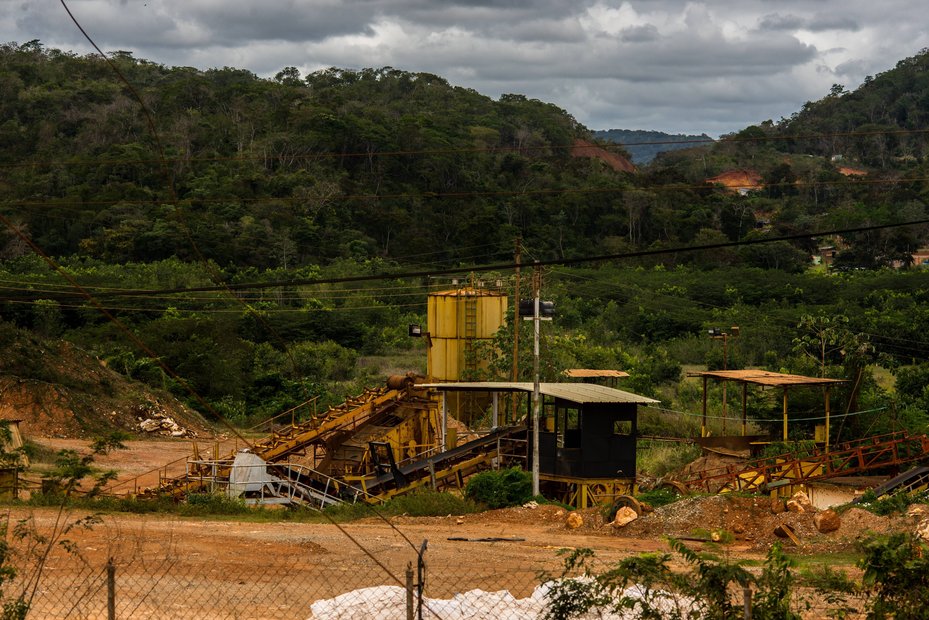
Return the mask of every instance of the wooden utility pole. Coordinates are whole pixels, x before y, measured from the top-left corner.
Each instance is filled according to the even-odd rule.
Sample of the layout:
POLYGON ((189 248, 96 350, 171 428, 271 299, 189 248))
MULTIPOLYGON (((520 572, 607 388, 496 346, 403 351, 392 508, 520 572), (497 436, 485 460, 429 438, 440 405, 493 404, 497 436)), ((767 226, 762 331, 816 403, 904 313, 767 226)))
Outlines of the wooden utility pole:
MULTIPOLYGON (((521 293, 520 285, 521 245, 521 237, 516 236, 515 243, 514 261, 516 265, 515 274, 513 327, 514 331, 512 369, 512 374, 511 379, 514 383, 519 381, 518 367, 520 323, 519 304, 521 293)), ((516 393, 511 394, 511 406, 512 410, 511 421, 517 420, 517 402, 516 393)))
POLYGON ((534 331, 534 379, 532 429, 532 476, 533 496, 540 495, 540 428, 541 408, 540 385, 540 352, 539 348, 540 332, 540 303, 541 269, 537 260, 534 268, 533 283, 534 313, 533 317, 534 331))

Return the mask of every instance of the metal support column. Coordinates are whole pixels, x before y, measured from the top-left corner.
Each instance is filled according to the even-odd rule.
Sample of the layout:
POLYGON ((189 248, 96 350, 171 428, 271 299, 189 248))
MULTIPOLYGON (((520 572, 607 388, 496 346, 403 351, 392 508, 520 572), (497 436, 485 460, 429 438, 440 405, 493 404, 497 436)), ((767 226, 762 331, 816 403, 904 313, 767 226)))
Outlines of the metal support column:
POLYGON ((830 445, 830 389, 828 385, 824 387, 825 415, 825 452, 828 453, 830 445))
POLYGON ((788 439, 788 392, 786 386, 783 390, 783 440, 785 443, 788 439))
POLYGON ((743 383, 742 388, 742 436, 746 436, 747 432, 747 383, 743 383))
POLYGON ((704 375, 703 380, 702 414, 701 433, 701 437, 707 437, 707 387, 708 379, 704 375))
POLYGON ((540 448, 540 412, 541 408, 540 389, 540 352, 539 348, 540 332, 540 282, 541 274, 540 267, 536 263, 534 273, 533 283, 534 295, 534 313, 533 317, 534 331, 534 374, 532 432, 532 452, 533 456, 532 469, 532 482, 533 496, 540 495, 540 470, 539 466, 540 448))
POLYGON ((447 391, 442 391, 442 410, 441 425, 440 452, 446 452, 446 447, 447 425, 448 420, 447 401, 447 391))

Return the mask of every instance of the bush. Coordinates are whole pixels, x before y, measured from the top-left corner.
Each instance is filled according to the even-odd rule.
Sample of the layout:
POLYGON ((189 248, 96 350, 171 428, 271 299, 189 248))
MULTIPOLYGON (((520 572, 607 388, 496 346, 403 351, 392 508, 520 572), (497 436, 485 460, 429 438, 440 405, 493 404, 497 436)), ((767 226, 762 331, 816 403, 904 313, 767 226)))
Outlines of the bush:
POLYGON ((530 474, 518 468, 512 468, 507 470, 489 471, 483 472, 471 478, 465 488, 465 496, 492 509, 502 508, 524 504, 532 498, 532 480, 530 474))
POLYGON ((648 442, 643 445, 636 453, 637 469, 641 473, 657 477, 681 470, 684 466, 701 456, 701 447, 691 444, 648 442))
POLYGON ((240 498, 231 498, 222 493, 193 493, 187 496, 186 504, 182 504, 179 508, 180 514, 187 516, 206 515, 237 515, 249 513, 252 509, 240 498))
POLYGON ((924 491, 919 493, 913 494, 904 492, 900 492, 880 498, 876 496, 873 490, 868 489, 862 496, 858 506, 880 516, 884 516, 892 514, 905 512, 911 504, 925 502, 929 497, 929 492, 924 491))
POLYGON ((914 535, 895 534, 890 536, 871 539, 863 544, 864 557, 858 565, 864 570, 862 581, 870 597, 867 619, 899 618, 926 618, 926 602, 929 598, 929 548, 914 535))

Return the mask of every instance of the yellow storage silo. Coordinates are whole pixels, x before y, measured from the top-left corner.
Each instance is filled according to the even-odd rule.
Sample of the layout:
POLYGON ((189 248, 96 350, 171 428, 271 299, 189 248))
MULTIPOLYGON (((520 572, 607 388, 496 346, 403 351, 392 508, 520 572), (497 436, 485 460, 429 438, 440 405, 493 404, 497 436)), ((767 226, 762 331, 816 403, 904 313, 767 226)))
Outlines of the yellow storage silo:
POLYGON ((433 345, 428 349, 427 374, 436 381, 456 381, 469 379, 482 367, 473 353, 476 344, 481 341, 489 341, 504 323, 507 309, 507 296, 499 292, 469 287, 433 293, 428 296, 428 329, 433 345))

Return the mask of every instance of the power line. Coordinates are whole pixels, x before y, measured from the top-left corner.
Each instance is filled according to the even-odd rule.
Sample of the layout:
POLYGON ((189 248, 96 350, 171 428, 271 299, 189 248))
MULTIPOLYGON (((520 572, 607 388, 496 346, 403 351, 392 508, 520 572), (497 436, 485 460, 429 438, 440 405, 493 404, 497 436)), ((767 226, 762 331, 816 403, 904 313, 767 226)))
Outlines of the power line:
MULTIPOLYGON (((436 270, 412 271, 329 278, 304 278, 263 282, 241 283, 228 283, 221 286, 208 286, 156 289, 140 289, 100 293, 98 297, 166 295, 199 292, 250 290, 272 288, 389 280, 393 279, 422 278, 465 274, 474 271, 509 271, 518 267, 516 263, 503 263, 436 270)), ((905 222, 854 227, 755 239, 668 248, 639 250, 630 252, 571 258, 545 259, 535 262, 540 266, 566 266, 673 254, 688 253, 810 239, 814 238, 868 232, 929 224, 929 218, 905 222)))

